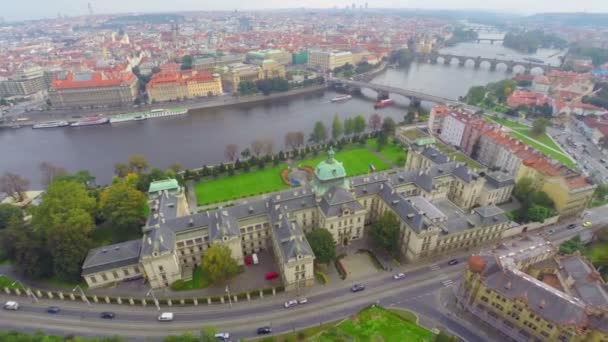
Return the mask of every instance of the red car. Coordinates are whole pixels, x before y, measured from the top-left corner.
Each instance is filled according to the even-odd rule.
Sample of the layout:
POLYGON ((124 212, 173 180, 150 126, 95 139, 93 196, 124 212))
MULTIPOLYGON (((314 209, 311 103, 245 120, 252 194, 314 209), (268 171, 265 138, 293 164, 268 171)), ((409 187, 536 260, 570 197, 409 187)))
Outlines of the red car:
POLYGON ((278 278, 279 274, 275 272, 267 272, 265 276, 266 280, 270 280, 278 278))
POLYGON ((254 262, 253 261, 252 257, 248 255, 249 256, 246 256, 244 260, 246 265, 250 265, 254 262))

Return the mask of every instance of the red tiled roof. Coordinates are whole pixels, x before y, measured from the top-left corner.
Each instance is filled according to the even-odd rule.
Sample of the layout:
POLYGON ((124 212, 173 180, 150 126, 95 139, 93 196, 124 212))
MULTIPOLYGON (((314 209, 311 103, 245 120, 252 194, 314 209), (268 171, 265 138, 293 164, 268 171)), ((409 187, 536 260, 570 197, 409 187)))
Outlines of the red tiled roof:
POLYGON ((147 86, 150 87, 154 87, 161 84, 165 84, 178 83, 185 84, 189 82, 197 82, 214 81, 214 76, 210 72, 202 70, 201 71, 197 70, 185 70, 183 71, 164 71, 154 74, 149 82, 147 86))
POLYGON ((69 72, 64 79, 57 79, 53 80, 52 87, 56 89, 88 88, 99 87, 105 87, 118 86, 124 83, 130 83, 135 81, 135 75, 131 73, 108 73, 96 72, 92 73, 90 78, 81 81, 74 79, 75 74, 73 72, 69 72))

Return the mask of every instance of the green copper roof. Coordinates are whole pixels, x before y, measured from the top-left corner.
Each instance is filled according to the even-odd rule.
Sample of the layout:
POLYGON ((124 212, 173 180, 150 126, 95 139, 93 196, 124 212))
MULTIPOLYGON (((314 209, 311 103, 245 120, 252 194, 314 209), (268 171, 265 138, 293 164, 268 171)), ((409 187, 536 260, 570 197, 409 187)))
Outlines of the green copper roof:
POLYGON ((426 138, 422 138, 416 139, 415 144, 418 146, 423 146, 437 143, 435 138, 428 137, 426 138))
POLYGON ((163 180, 151 182, 149 188, 148 193, 153 193, 166 190, 177 190, 179 189, 179 185, 176 179, 165 179, 167 180, 163 180))
POLYGON ((342 163, 333 158, 335 154, 331 147, 328 152, 328 159, 318 164, 315 170, 316 176, 318 180, 323 181, 327 181, 346 177, 346 172, 342 163))

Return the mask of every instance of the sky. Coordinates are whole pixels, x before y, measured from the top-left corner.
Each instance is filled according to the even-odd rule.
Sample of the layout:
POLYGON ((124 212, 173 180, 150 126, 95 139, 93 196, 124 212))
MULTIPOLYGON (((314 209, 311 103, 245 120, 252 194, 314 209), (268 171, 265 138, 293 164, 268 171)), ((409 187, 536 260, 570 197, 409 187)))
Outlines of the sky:
MULTIPOLYGON (((55 17, 59 13, 70 16, 82 15, 88 13, 87 4, 91 3, 95 13, 103 14, 108 13, 143 12, 218 10, 235 10, 287 8, 331 8, 335 6, 342 7, 355 3, 358 7, 365 4, 365 0, 237 0, 224 0, 220 1, 204 0, 56 0, 24 0, 18 1, 2 0, 0 16, 9 21, 55 17)), ((469 9, 503 11, 520 14, 531 14, 541 12, 603 12, 608 13, 608 0, 578 0, 574 1, 558 0, 389 0, 367 0, 369 8, 408 8, 431 9, 458 9, 465 10, 469 9)))

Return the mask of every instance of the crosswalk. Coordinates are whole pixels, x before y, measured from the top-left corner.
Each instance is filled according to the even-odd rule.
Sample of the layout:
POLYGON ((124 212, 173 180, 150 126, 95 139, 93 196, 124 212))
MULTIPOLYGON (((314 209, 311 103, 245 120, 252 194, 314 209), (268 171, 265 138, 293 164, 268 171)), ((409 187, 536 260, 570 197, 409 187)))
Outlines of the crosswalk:
POLYGON ((440 269, 440 266, 436 264, 431 265, 429 266, 432 271, 436 271, 440 269))
POLYGON ((452 286, 453 285, 453 281, 448 279, 449 280, 446 280, 442 281, 442 284, 446 287, 452 286))

